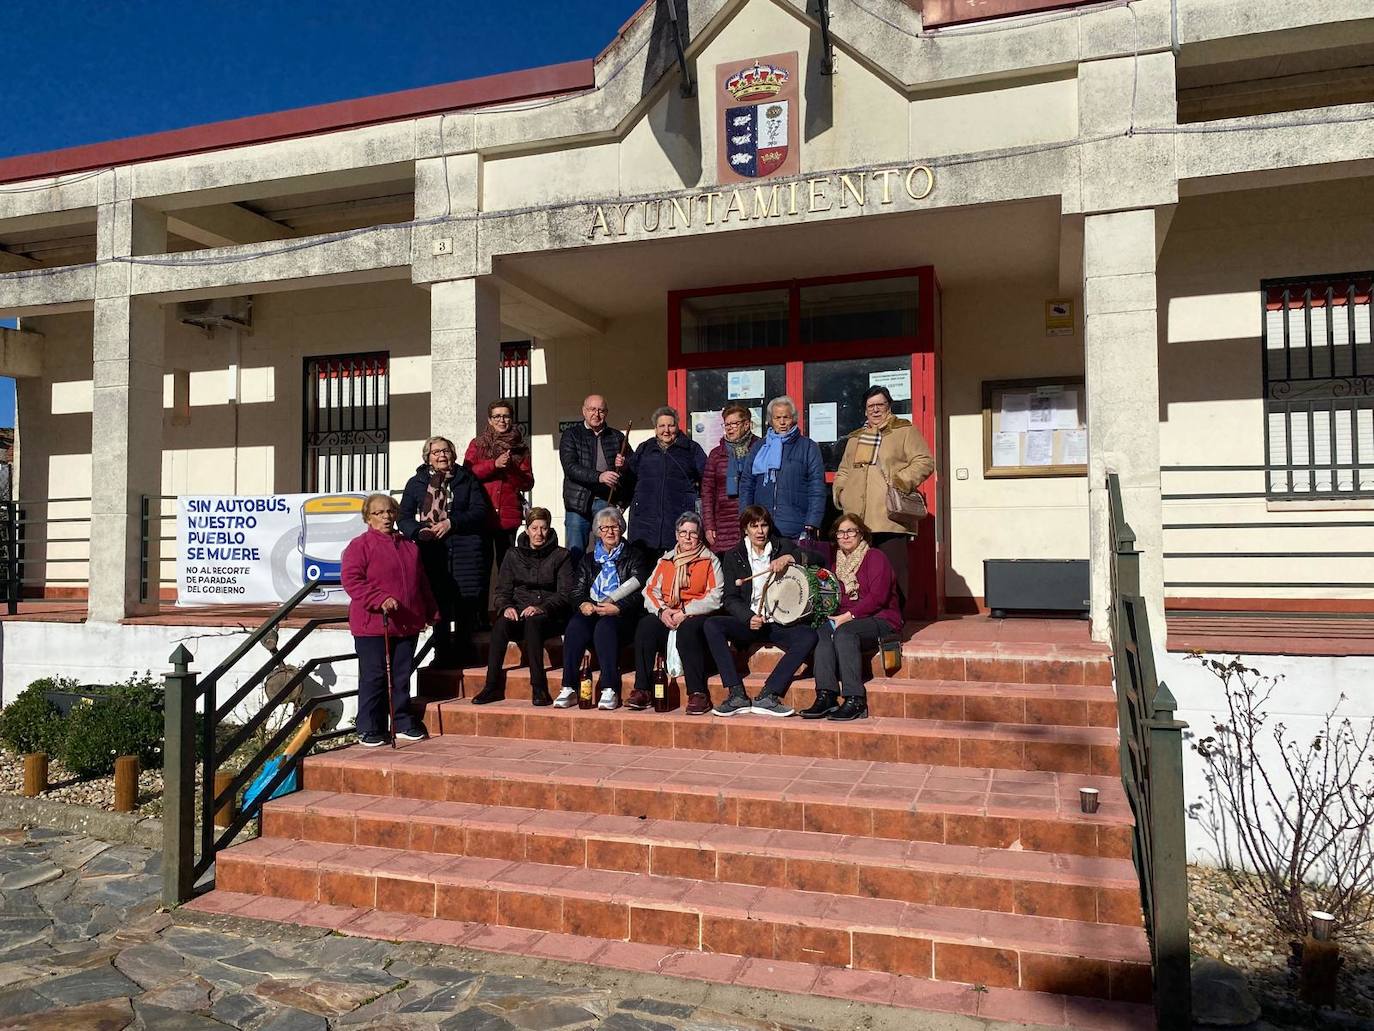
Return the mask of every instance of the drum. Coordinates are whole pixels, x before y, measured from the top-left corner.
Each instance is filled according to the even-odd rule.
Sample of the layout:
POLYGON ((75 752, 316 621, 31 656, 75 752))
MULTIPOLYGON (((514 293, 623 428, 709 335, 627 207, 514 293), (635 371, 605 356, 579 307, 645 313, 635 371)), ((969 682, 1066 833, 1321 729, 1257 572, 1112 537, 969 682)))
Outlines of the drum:
POLYGON ((787 625, 810 621, 814 626, 838 609, 839 599, 838 583, 832 574, 821 568, 793 564, 775 577, 770 577, 764 587, 761 604, 762 615, 770 622, 787 625))

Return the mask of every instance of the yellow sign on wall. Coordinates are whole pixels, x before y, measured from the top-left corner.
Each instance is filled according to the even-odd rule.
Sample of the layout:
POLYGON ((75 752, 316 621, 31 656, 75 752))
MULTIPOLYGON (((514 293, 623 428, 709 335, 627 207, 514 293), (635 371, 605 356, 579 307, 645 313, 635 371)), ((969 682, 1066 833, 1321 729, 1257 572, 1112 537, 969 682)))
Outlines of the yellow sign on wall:
POLYGON ((1072 336, 1074 332, 1074 302, 1069 299, 1048 300, 1045 304, 1045 327, 1047 336, 1072 336))

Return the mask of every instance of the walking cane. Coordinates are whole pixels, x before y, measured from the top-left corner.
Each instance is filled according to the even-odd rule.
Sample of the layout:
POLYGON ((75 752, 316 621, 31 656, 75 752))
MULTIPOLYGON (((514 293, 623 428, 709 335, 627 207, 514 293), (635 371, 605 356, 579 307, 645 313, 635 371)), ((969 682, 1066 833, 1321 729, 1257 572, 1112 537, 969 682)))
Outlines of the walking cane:
MULTIPOLYGON (((633 426, 633 419, 626 426, 621 446, 617 451, 617 457, 623 456, 627 454, 629 446, 629 435, 633 426)), ((614 498, 619 482, 611 488, 607 498, 607 504, 610 505, 614 498)))
POLYGON ((389 719, 388 729, 392 748, 396 749, 395 730, 395 715, 393 695, 392 670, 390 651, 389 614, 383 610, 382 616, 384 643, 384 660, 386 680, 386 691, 389 719))

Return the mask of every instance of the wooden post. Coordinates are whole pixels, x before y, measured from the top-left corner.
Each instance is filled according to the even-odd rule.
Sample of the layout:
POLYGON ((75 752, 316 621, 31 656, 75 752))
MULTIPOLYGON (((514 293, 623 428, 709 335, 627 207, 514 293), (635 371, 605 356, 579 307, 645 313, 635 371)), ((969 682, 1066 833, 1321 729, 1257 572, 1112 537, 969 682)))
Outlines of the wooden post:
POLYGON ((46 753, 38 752, 24 755, 24 775, 23 796, 28 797, 36 797, 46 791, 48 784, 48 757, 46 753))
POLYGON ((115 763, 114 780, 114 812, 132 812, 136 807, 137 801, 140 769, 138 757, 132 755, 118 756, 115 763))
POLYGON ((183 643, 170 657, 174 670, 165 676, 164 727, 163 902, 169 906, 175 906, 189 900, 192 894, 194 869, 195 791, 195 705, 197 694, 197 674, 188 669, 192 656, 183 643))
MULTIPOLYGON (((228 828, 236 815, 236 805, 234 799, 229 799, 214 814, 214 825, 218 828, 228 828)), ((236 775, 234 771, 217 771, 214 776, 214 797, 218 798, 230 787, 236 775)))

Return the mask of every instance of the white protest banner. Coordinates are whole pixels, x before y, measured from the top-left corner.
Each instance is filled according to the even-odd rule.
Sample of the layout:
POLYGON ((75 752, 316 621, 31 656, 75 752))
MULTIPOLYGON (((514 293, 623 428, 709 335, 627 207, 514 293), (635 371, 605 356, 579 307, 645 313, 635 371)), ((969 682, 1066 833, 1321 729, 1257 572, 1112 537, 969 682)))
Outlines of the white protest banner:
POLYGON ((322 581, 310 601, 340 603, 347 599, 338 584, 343 548, 364 530, 361 514, 364 494, 292 494, 263 496, 179 496, 177 518, 177 605, 242 604, 264 603, 277 604, 290 598, 310 579, 322 581))

